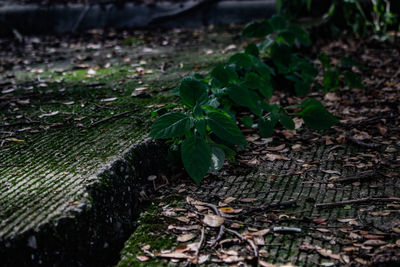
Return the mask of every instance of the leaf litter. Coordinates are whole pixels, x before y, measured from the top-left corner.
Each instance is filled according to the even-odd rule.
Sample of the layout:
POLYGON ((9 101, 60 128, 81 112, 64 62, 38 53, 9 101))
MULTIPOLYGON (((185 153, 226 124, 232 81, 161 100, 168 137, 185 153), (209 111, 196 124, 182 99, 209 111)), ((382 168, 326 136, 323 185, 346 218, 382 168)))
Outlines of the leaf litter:
MULTIPOLYGON (((400 76, 391 64, 400 63, 399 57, 387 57, 400 53, 389 43, 352 42, 338 41, 320 45, 312 49, 323 50, 332 57, 339 58, 346 56, 357 58, 367 67, 361 73, 366 86, 364 90, 343 88, 323 96, 314 92, 315 97, 320 98, 335 115, 340 118, 341 123, 325 133, 312 132, 305 129, 299 132, 280 129, 272 139, 265 142, 251 129, 245 129, 249 146, 237 154, 238 165, 231 165, 217 173, 206 177, 201 187, 196 189, 190 182, 177 186, 177 195, 187 194, 187 202, 179 204, 187 211, 180 211, 180 216, 184 213, 189 220, 168 227, 171 235, 194 237, 185 243, 185 250, 166 255, 179 260, 184 265, 188 263, 227 264, 234 266, 302 266, 309 258, 323 266, 374 266, 380 264, 387 266, 400 264, 400 220, 393 219, 400 213, 399 185, 397 181, 399 173, 400 124, 398 118, 400 114, 400 76), (268 181, 291 181, 297 178, 305 191, 322 187, 324 191, 333 192, 334 199, 306 196, 298 193, 298 198, 269 201, 264 198, 266 189, 257 189, 258 178, 268 181), (220 192, 230 192, 230 186, 243 188, 243 193, 211 194, 217 183, 233 175, 251 173, 236 183, 225 183, 220 192), (316 146, 326 147, 326 155, 322 157, 292 159, 297 155, 310 151, 316 146), (285 164, 293 161, 296 169, 273 174, 274 164, 285 164), (285 256, 285 249, 298 256, 283 259, 275 257, 277 250, 285 256), (292 240, 294 247, 288 247, 283 243, 292 240), (342 153, 350 145, 354 152, 342 153), (205 228, 204 238, 200 238, 201 228, 205 228), (341 216, 331 216, 330 211, 341 216), (188 216, 193 212, 199 216, 188 216), (349 194, 352 190, 360 193, 349 194)), ((292 196, 293 192, 283 186, 268 189, 268 193, 292 196)), ((289 103, 297 101, 283 94, 276 100, 286 99, 289 103)), ((296 128, 302 127, 302 121, 296 121, 296 128)))

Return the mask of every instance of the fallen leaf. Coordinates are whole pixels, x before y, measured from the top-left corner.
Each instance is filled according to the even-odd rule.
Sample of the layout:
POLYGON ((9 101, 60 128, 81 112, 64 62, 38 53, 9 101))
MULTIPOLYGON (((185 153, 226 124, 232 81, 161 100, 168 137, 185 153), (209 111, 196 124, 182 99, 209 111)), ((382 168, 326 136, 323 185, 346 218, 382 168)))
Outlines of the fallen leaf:
POLYGON ((249 203, 254 202, 258 200, 257 198, 245 198, 238 200, 242 202, 249 203))
POLYGON ((186 217, 180 216, 178 217, 176 217, 176 219, 183 222, 188 223, 190 222, 190 219, 186 217))
POLYGON ((188 197, 187 195, 186 200, 189 205, 194 205, 192 206, 199 205, 200 205, 200 206, 205 204, 206 203, 196 200, 189 196, 188 197))
POLYGON ((263 237, 261 236, 253 236, 253 240, 255 244, 256 245, 260 246, 265 245, 265 241, 263 237))
POLYGON ((171 258, 182 259, 193 259, 193 257, 187 254, 179 252, 173 252, 169 253, 155 253, 153 254, 157 257, 171 258))
POLYGON ((38 117, 40 118, 47 117, 55 116, 55 115, 59 114, 59 111, 55 111, 48 113, 39 115, 38 117))
POLYGON ((385 241, 375 239, 371 239, 366 241, 363 243, 363 245, 368 246, 379 246, 387 244, 385 241))
POLYGON ((338 260, 341 260, 341 256, 339 254, 335 254, 331 251, 333 250, 328 250, 323 248, 317 247, 316 246, 316 251, 321 255, 325 257, 327 257, 338 260))
POLYGON ((262 229, 264 230, 260 230, 256 232, 248 233, 248 235, 253 236, 263 236, 269 233, 270 231, 270 229, 262 229))
POLYGON ((234 197, 228 197, 222 201, 227 204, 237 199, 234 197))
POLYGON ((183 234, 178 236, 177 239, 178 242, 186 242, 193 239, 193 238, 197 236, 198 235, 191 233, 187 233, 189 234, 183 234))
POLYGON ((317 218, 312 221, 316 224, 326 224, 327 223, 327 219, 325 218, 317 218))
POLYGON ((221 226, 224 222, 224 218, 220 216, 211 214, 206 214, 203 219, 203 223, 207 225, 208 226, 213 227, 217 227, 221 226))
POLYGON ((274 264, 272 264, 265 261, 259 260, 259 265, 263 267, 278 267, 274 264))
POLYGON ((263 157, 261 158, 264 160, 274 161, 277 160, 288 160, 290 159, 282 155, 267 153, 269 154, 267 154, 263 157))
POLYGON ((332 232, 328 229, 324 228, 316 228, 316 230, 323 233, 327 233, 332 232))
POLYGON ((208 261, 208 260, 210 256, 211 255, 200 255, 198 259, 198 260, 197 264, 202 264, 208 261))
POLYGON ((25 142, 25 140, 14 138, 6 138, 5 140, 9 142, 12 142, 21 143, 25 142))
POLYGON ((386 216, 390 214, 390 211, 379 211, 375 212, 371 212, 370 215, 377 217, 378 216, 386 216))
POLYGON ((285 144, 281 144, 281 145, 274 147, 267 147, 266 149, 269 151, 279 151, 284 149, 286 145, 285 144))
POLYGON ((310 252, 316 249, 316 246, 313 245, 308 243, 304 243, 299 246, 299 250, 303 251, 310 252))
POLYGON ((223 213, 238 213, 231 207, 225 207, 221 208, 218 208, 219 211, 223 213))
POLYGON ((172 230, 185 231, 196 230, 200 229, 200 226, 198 225, 182 226, 173 225, 169 225, 168 228, 168 230, 172 230))
POLYGON ((137 259, 142 262, 148 261, 150 258, 146 256, 141 256, 140 255, 136 256, 137 259))
POLYGON ((118 97, 114 97, 110 98, 106 98, 101 100, 101 102, 111 102, 116 100, 117 98, 118 97))
POLYGON ((367 234, 366 234, 362 236, 367 239, 382 239, 385 237, 381 235, 367 234))

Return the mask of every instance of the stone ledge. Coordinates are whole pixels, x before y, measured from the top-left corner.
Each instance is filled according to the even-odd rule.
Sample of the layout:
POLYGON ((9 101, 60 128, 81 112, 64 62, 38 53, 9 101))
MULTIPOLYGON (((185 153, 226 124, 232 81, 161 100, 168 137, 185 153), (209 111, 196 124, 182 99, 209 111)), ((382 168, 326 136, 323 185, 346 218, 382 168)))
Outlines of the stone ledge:
POLYGON ((102 168, 87 187, 87 192, 84 199, 79 200, 80 204, 70 210, 64 215, 36 228, 0 241, 0 257, 2 261, 2 266, 105 266, 116 262, 124 242, 135 228, 135 220, 144 204, 143 193, 150 195, 153 190, 153 184, 146 179, 150 175, 168 171, 164 158, 166 147, 162 143, 149 139, 131 146, 121 157, 116 158, 102 168))

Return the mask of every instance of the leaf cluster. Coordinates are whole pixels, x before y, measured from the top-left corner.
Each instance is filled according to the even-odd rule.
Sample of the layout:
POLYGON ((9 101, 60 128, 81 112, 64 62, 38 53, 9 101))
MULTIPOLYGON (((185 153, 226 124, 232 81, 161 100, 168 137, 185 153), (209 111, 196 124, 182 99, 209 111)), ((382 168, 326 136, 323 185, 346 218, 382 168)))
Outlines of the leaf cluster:
MULTIPOLYGON (((267 138, 273 136, 274 128, 279 124, 290 130, 295 130, 294 116, 303 118, 305 125, 316 130, 328 129, 339 121, 319 102, 314 98, 309 98, 294 106, 286 107, 269 103, 275 89, 289 89, 279 87, 283 85, 293 88, 296 96, 305 96, 310 90, 317 74, 317 69, 314 63, 297 51, 300 46, 310 46, 311 42, 308 34, 303 28, 291 24, 281 16, 274 16, 269 19, 248 24, 243 31, 243 37, 262 39, 262 42, 249 44, 243 52, 232 55, 226 63, 216 66, 207 78, 198 75, 184 78, 179 85, 178 92, 182 105, 174 107, 174 111, 164 114, 157 119, 151 129, 150 136, 154 138, 168 139, 172 149, 180 157, 184 168, 198 185, 207 173, 219 170, 223 165, 225 158, 232 160, 235 154, 236 148, 243 148, 247 143, 238 125, 240 121, 244 127, 257 128, 261 136, 267 138), (242 116, 244 110, 252 115, 242 116), (287 110, 295 110, 292 114, 287 110)), ((330 72, 332 66, 324 65, 330 72)))

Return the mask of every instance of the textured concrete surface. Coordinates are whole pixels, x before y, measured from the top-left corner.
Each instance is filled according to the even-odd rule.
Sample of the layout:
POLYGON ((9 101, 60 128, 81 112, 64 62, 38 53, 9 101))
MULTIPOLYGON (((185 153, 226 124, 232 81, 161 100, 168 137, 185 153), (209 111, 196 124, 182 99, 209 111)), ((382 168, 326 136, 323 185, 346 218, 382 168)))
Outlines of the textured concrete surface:
MULTIPOLYGON (((14 59, 17 65, 0 73, 3 80, 0 97, 2 110, 0 132, 0 256, 5 266, 26 265, 60 265, 73 266, 103 265, 115 262, 120 248, 135 226, 134 219, 143 200, 153 187, 153 183, 147 180, 147 176, 159 173, 164 161, 158 143, 143 142, 152 121, 151 111, 176 99, 168 91, 178 85, 181 78, 194 70, 207 71, 230 53, 213 56, 212 50, 221 50, 232 43, 231 35, 201 34, 194 38, 189 34, 196 46, 178 38, 189 38, 183 32, 174 37, 171 32, 162 34, 169 41, 179 43, 179 47, 142 43, 118 47, 102 45, 94 50, 84 48, 70 40, 68 45, 56 46, 46 63, 34 63, 28 66, 18 65, 19 58, 25 56, 11 51, 2 51, 5 60, 14 59), (74 63, 80 56, 91 58, 83 68, 74 63), (147 88, 145 95, 137 97, 131 95, 135 88, 147 88), (213 43, 207 37, 226 41, 213 43)), ((35 62, 35 56, 29 58, 32 48, 28 43, 27 60, 35 62)), ((47 49, 39 50, 44 55, 49 55, 47 49)))
MULTIPOLYGON (((141 262, 136 256, 147 255, 142 249, 145 245, 150 245, 150 252, 168 251, 179 245, 175 238, 182 232, 167 229, 169 224, 183 227, 196 225, 196 219, 187 225, 170 215, 159 216, 170 209, 176 210, 177 216, 186 217, 185 209, 193 213, 193 207, 188 207, 185 198, 186 194, 197 200, 217 205, 229 197, 236 198, 228 206, 237 209, 249 210, 253 208, 296 199, 296 206, 279 207, 232 218, 225 218, 227 227, 236 223, 234 230, 241 232, 247 229, 272 229, 265 237, 265 244, 258 247, 267 251, 270 256, 261 259, 277 266, 287 263, 291 263, 297 266, 343 266, 328 257, 323 257, 317 253, 301 249, 301 245, 308 244, 330 250, 335 254, 345 255, 342 250, 357 242, 348 238, 353 231, 358 234, 357 229, 368 229, 378 235, 389 229, 398 218, 398 210, 386 216, 373 215, 388 209, 385 205, 372 202, 324 208, 314 207, 318 204, 371 197, 400 197, 400 183, 398 178, 389 178, 376 174, 370 179, 356 183, 341 183, 333 181, 339 177, 345 177, 358 173, 352 166, 344 166, 341 162, 348 158, 354 158, 370 153, 376 156, 380 153, 363 150, 354 146, 340 147, 315 145, 305 151, 278 153, 286 158, 285 160, 265 161, 260 160, 256 165, 231 168, 211 176, 199 187, 188 184, 178 184, 155 201, 155 207, 158 213, 150 211, 143 214, 143 226, 126 243, 119 266, 185 266, 186 260, 169 261, 161 258, 150 258, 150 262, 141 262), (293 227, 301 229, 301 233, 278 234, 273 232, 273 227, 293 227), (141 232, 146 233, 149 239, 141 239, 141 232), (165 240, 164 244, 159 242, 160 237, 165 240)), ((230 264, 213 262, 211 257, 203 266, 230 266, 230 264)), ((211 239, 217 237, 218 229, 214 231, 206 230, 206 236, 211 239)), ((212 254, 214 249, 219 250, 219 246, 211 250, 206 243, 201 253, 212 254)), ((225 251, 231 249, 241 252, 242 248, 226 246, 225 251)), ((267 153, 266 147, 261 145, 257 151, 267 153)), ((396 155, 391 153, 387 158, 395 161, 396 155)), ((249 151, 241 158, 247 158, 253 153, 249 151)), ((198 236, 187 243, 199 242, 198 236)), ((236 237, 225 234, 224 239, 236 237)))

